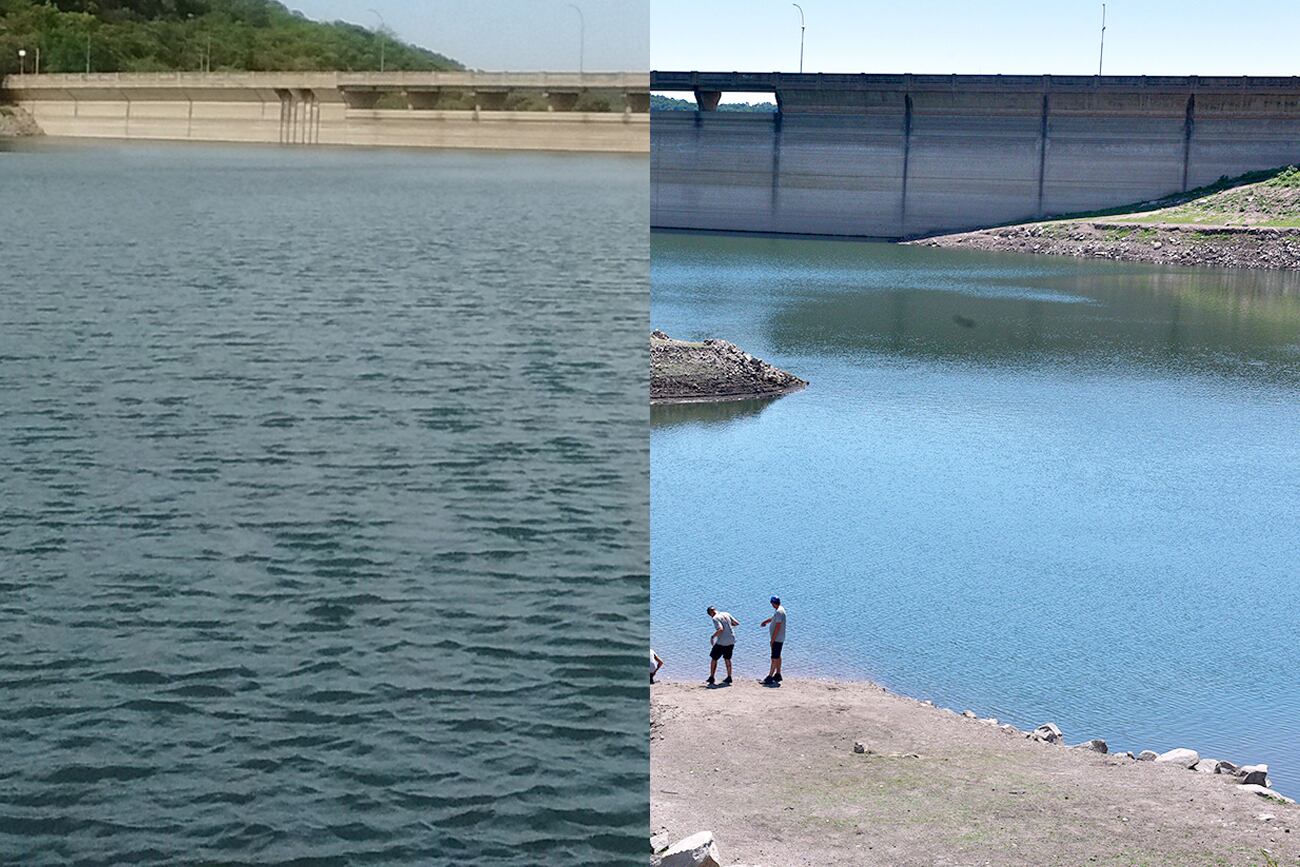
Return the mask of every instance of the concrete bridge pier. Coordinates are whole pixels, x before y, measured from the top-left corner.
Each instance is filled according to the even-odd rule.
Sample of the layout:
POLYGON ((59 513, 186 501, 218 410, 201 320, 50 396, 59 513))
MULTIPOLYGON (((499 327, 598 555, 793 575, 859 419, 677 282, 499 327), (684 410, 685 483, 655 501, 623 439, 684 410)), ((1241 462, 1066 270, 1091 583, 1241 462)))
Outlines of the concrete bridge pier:
POLYGON ((293 144, 308 145, 320 144, 320 102, 312 89, 279 88, 275 90, 280 102, 280 120, 279 143, 283 145, 293 144))
POLYGON ((721 91, 705 90, 695 89, 694 94, 699 111, 716 111, 721 97, 721 91))

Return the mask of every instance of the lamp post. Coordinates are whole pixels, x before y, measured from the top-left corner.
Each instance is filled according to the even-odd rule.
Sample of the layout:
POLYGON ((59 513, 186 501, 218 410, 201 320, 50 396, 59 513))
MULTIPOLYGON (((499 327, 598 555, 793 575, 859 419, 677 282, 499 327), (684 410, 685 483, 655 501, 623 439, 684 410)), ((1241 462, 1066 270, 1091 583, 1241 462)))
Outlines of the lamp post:
POLYGON ((585 69, 585 17, 580 7, 570 2, 567 6, 573 9, 578 13, 580 24, 580 37, 579 68, 580 74, 584 73, 585 69))
POLYGON ((27 53, 25 49, 19 49, 17 53, 20 61, 20 76, 25 76, 25 58, 27 53))
POLYGON ((385 71, 385 32, 387 28, 386 22, 381 14, 376 9, 368 9, 372 14, 376 16, 380 23, 380 28, 377 32, 379 38, 380 50, 380 61, 379 70, 381 73, 385 71))
POLYGON ((799 10, 801 25, 799 72, 802 73, 803 69, 804 43, 804 34, 806 29, 805 24, 804 12, 798 3, 791 3, 795 8, 799 10))
POLYGON ((1099 55, 1098 77, 1102 76, 1102 64, 1104 57, 1104 36, 1106 28, 1105 19, 1106 4, 1102 3, 1102 14, 1101 37, 1099 55))

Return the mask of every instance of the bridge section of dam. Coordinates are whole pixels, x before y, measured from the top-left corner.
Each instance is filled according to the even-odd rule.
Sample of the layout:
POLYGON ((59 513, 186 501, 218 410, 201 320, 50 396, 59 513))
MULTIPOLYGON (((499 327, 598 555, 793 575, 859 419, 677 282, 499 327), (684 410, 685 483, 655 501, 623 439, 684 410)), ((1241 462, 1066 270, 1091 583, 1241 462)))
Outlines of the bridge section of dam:
POLYGON ((0 100, 22 107, 47 135, 65 137, 329 145, 592 151, 644 153, 649 150, 649 105, 647 73, 337 72, 259 72, 255 73, 138 73, 11 75, 0 80, 0 100), (535 110, 518 110, 523 103, 535 110))
POLYGON ((694 92, 699 110, 651 112, 652 226, 661 228, 904 238, 1109 208, 1150 200, 1241 174, 1300 162, 1300 77, 977 76, 655 72, 650 75, 653 92, 694 92), (717 111, 722 95, 774 94, 778 109, 775 113, 717 111))

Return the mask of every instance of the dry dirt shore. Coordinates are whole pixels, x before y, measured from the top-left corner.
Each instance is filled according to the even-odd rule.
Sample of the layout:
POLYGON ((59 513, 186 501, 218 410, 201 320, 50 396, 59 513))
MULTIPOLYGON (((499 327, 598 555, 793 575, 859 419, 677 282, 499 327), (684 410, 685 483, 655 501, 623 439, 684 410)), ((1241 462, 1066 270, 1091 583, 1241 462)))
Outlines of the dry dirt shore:
MULTIPOLYGON (((651 687, 651 832, 655 849, 702 830, 714 832, 725 865, 1042 865, 1233 865, 1300 865, 1300 809, 1239 789, 1232 778, 1046 744, 862 683, 789 680, 776 690, 748 681, 717 690, 675 681, 651 687), (854 741, 863 742, 868 752, 855 754, 854 741)), ((1064 732, 1071 745, 1104 733, 1064 732)))
POLYGON ((5 105, 0 105, 0 138, 37 136, 42 134, 41 129, 25 111, 15 106, 5 105))
POLYGON ((1092 221, 1065 221, 1025 224, 935 237, 906 243, 925 246, 962 248, 989 251, 1058 255, 1173 265, 1281 269, 1300 269, 1300 228, 1281 227, 1180 225, 1149 222, 1124 224, 1096 220, 1092 221))
POLYGON ((734 344, 721 340, 694 342, 673 339, 661 331, 653 331, 650 338, 651 358, 651 402, 655 404, 737 400, 774 397, 804 388, 808 383, 745 352, 734 344))

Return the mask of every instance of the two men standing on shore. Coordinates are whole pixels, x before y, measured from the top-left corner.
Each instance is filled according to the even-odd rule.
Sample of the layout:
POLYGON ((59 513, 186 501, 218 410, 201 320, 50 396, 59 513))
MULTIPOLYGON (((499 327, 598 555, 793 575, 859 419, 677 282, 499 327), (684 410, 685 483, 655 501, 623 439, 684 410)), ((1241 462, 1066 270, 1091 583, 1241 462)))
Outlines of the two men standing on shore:
MULTIPOLYGON (((724 686, 732 683, 732 658, 735 642, 734 628, 741 623, 728 612, 721 612, 711 605, 706 610, 715 629, 711 636, 710 667, 709 676, 706 683, 714 686, 718 659, 723 658, 726 668, 726 678, 721 682, 724 686)), ((773 615, 760 623, 760 628, 769 627, 771 658, 769 672, 762 682, 766 686, 778 685, 781 681, 782 648, 785 640, 786 624, 786 612, 779 597, 773 595, 769 601, 774 610, 773 615)))

